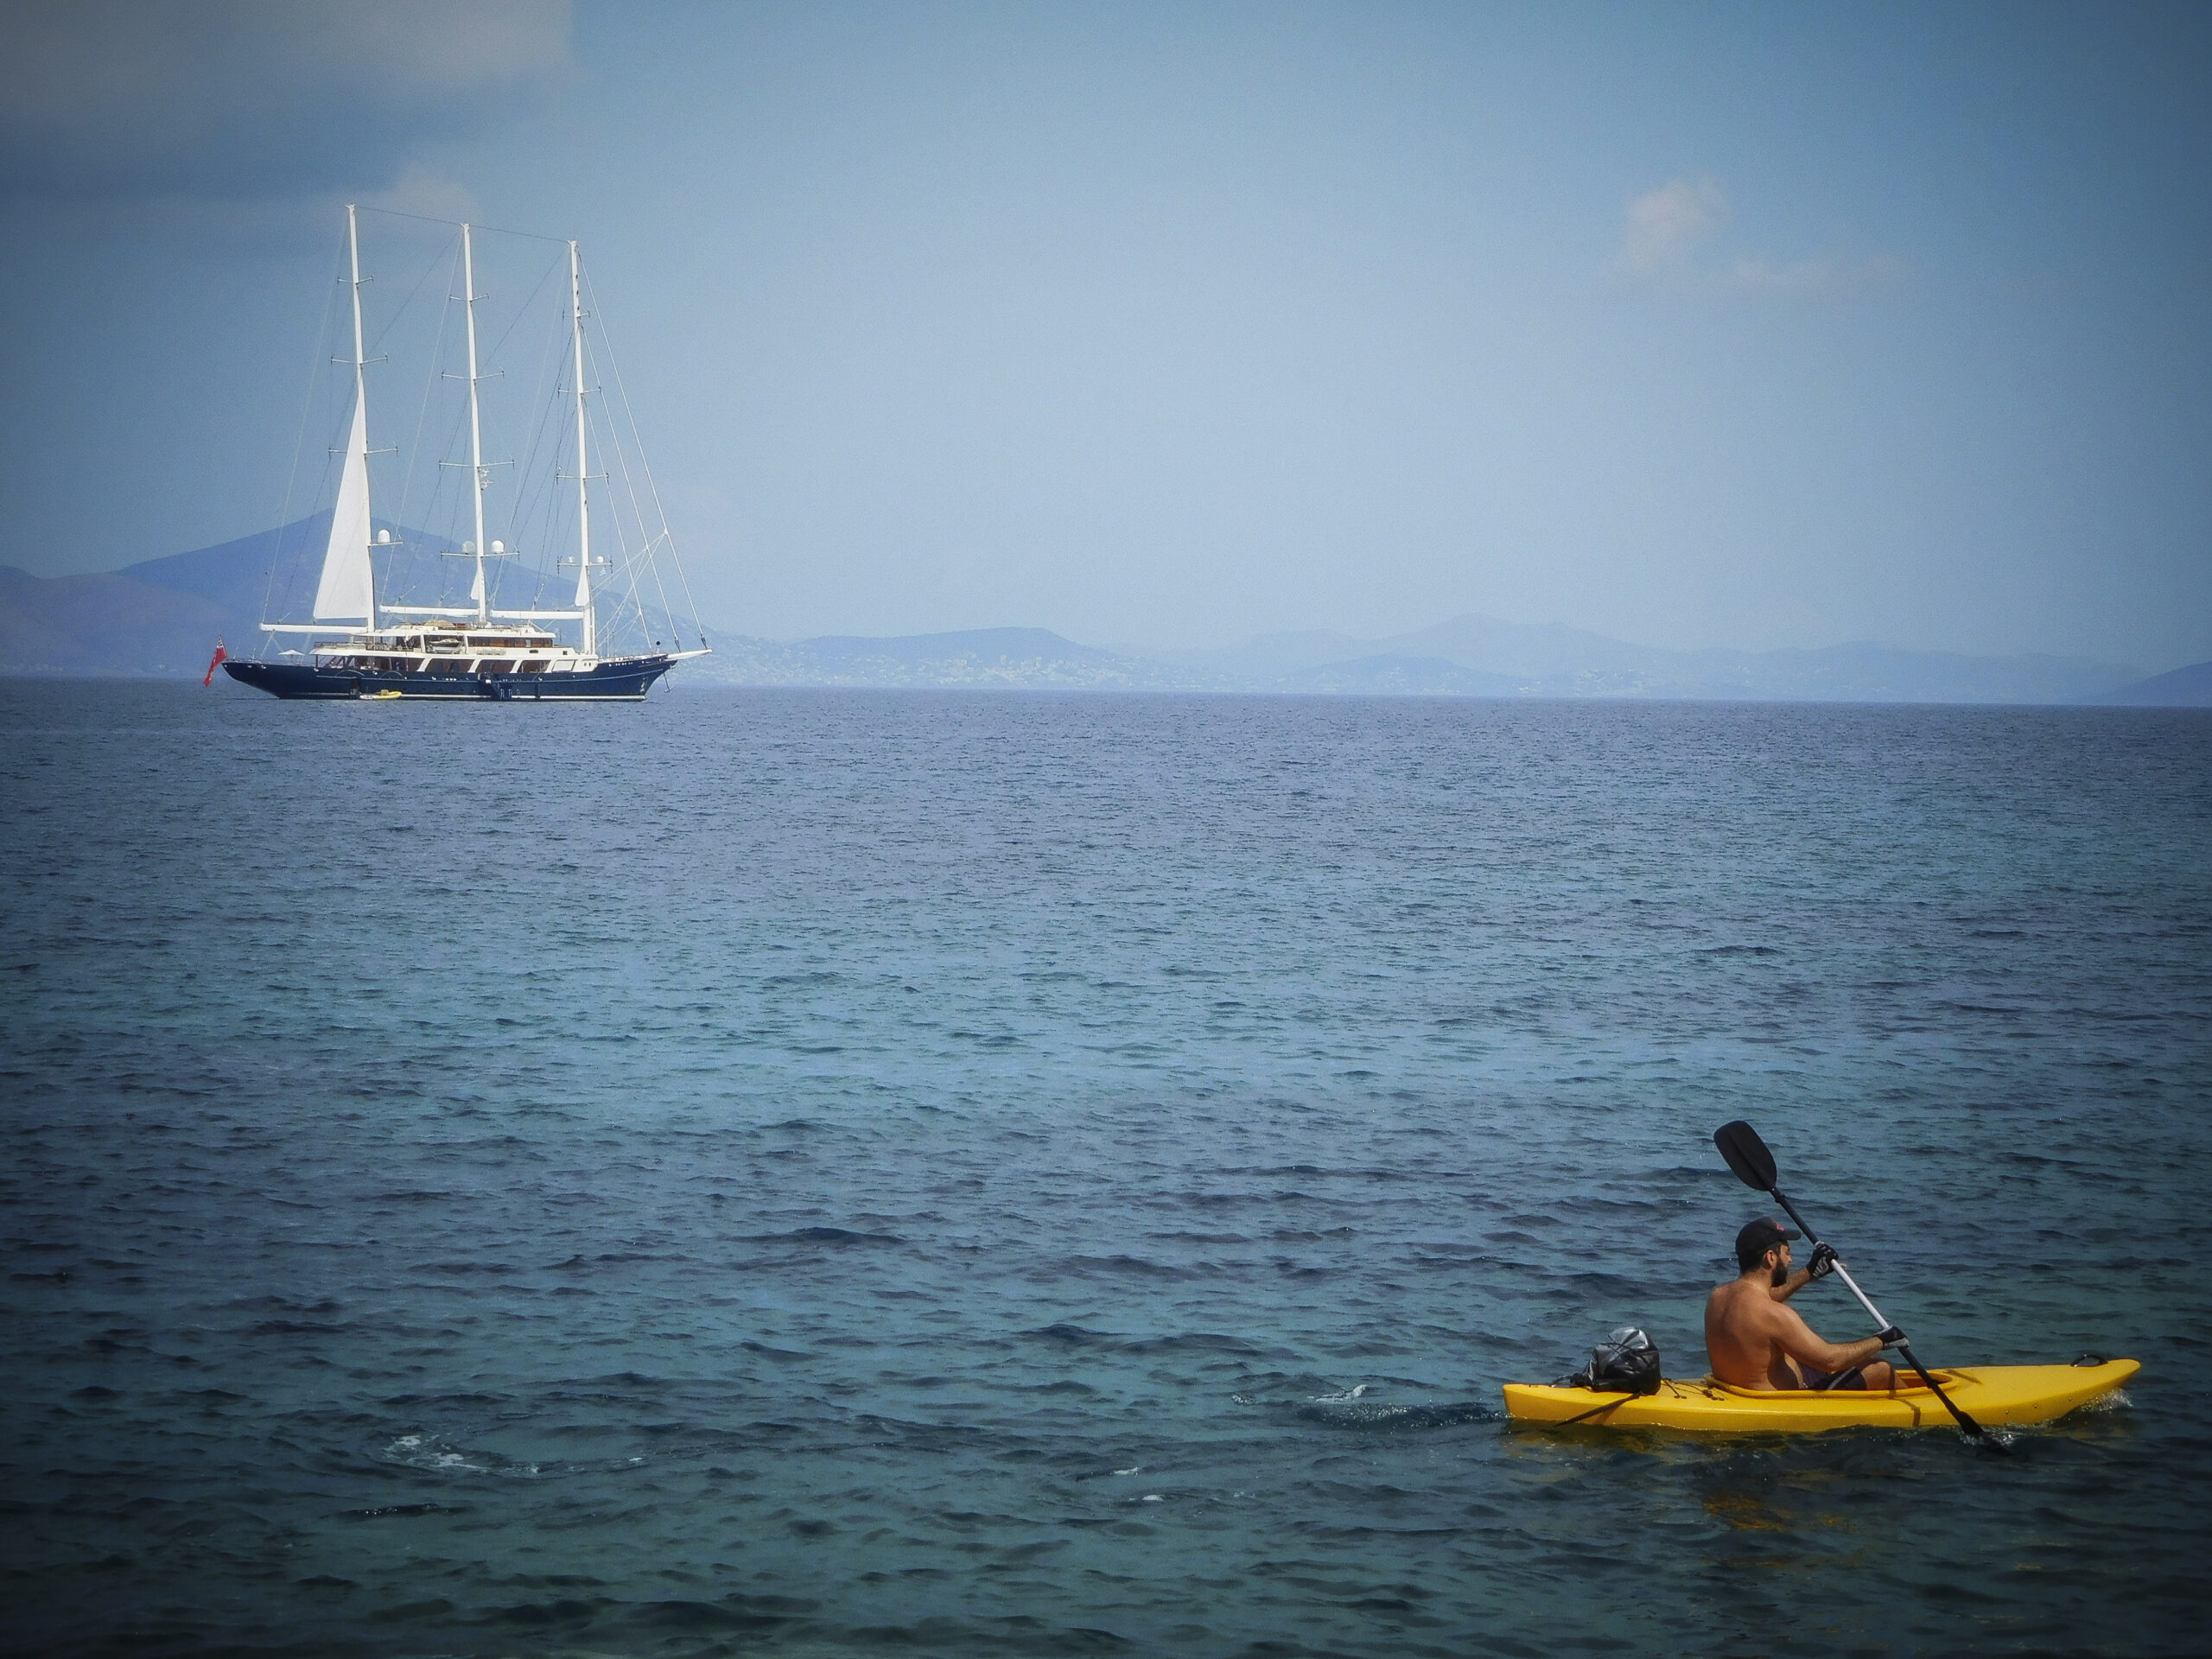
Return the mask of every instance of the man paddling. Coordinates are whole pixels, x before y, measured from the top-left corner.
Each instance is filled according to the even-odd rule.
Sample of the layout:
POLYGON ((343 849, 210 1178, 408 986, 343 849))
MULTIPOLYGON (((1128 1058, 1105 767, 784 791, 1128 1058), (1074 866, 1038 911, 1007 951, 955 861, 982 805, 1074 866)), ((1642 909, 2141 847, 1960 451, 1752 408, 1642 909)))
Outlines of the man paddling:
POLYGON ((1801 1235, 1763 1217, 1744 1226, 1735 1242, 1740 1276, 1713 1289, 1708 1299, 1705 1319, 1707 1351, 1713 1374, 1722 1382, 1749 1389, 1843 1389, 1886 1390, 1895 1386, 1891 1363, 1875 1357, 1889 1342, 1902 1339, 1894 1331, 1841 1345, 1824 1340, 1786 1303, 1798 1290, 1831 1271, 1835 1255, 1824 1244, 1816 1245, 1809 1267, 1792 1272, 1790 1242, 1801 1235))

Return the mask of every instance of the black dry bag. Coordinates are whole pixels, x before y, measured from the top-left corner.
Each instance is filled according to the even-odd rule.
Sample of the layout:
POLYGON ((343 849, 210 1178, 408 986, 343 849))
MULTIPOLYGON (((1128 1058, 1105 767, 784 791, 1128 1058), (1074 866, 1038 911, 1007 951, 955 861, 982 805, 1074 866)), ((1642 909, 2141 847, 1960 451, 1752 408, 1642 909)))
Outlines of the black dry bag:
POLYGON ((1608 1339, 1593 1350, 1590 1368, 1568 1380, 1570 1383, 1604 1392, 1623 1392, 1639 1395, 1657 1393, 1662 1379, 1660 1354, 1647 1333, 1639 1328, 1624 1327, 1615 1330, 1608 1339))

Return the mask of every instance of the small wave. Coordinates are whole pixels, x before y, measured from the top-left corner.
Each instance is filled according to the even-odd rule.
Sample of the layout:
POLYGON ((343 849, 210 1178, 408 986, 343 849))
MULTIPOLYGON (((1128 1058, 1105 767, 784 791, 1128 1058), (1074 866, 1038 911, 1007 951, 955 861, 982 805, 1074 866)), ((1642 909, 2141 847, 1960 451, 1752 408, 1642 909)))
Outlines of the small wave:
POLYGON ((469 1506, 454 1506, 424 1503, 378 1506, 339 1511, 340 1516, 352 1519, 376 1519, 438 1514, 459 1514, 469 1512, 469 1506))
POLYGON ((1313 1396, 1304 1400, 1273 1400, 1239 1392, 1230 1396, 1235 1404, 1337 1429, 1356 1431, 1434 1428, 1500 1421, 1501 1412, 1487 1404, 1474 1401, 1431 1404, 1417 1404, 1370 1398, 1367 1392, 1374 1384, 1360 1384, 1350 1390, 1313 1396))
POLYGON ((516 1271, 510 1263, 499 1262, 443 1262, 422 1264, 417 1272, 461 1274, 472 1273, 505 1274, 516 1271))
POLYGON ((1071 1323, 1058 1322, 1023 1334, 1071 1346, 1114 1340, 1113 1337, 1109 1333, 1091 1330, 1071 1323))
MULTIPOLYGON (((385 1446, 379 1460, 431 1472, 448 1473, 491 1473, 495 1465, 489 1458, 477 1459, 435 1437, 411 1433, 397 1436, 385 1446)), ((509 1465, 509 1471, 536 1474, 536 1465, 509 1465)))
POLYGON ((1264 1351, 1257 1345, 1242 1338, 1220 1333, 1194 1332, 1130 1341, 1123 1344, 1123 1351, 1133 1354, 1148 1354, 1195 1351, 1224 1353, 1243 1356, 1255 1356, 1264 1351))
POLYGON ((1080 1270, 1096 1270, 1157 1278, 1180 1279, 1191 1276, 1191 1270, 1122 1253, 1108 1256, 1073 1255, 1065 1258, 1068 1264, 1080 1270))
POLYGON ((836 1244, 885 1243, 905 1244, 907 1241, 897 1235, 853 1230, 832 1226, 810 1226, 785 1232, 745 1236, 741 1242, 761 1243, 807 1243, 836 1244))
MULTIPOLYGON (((627 1604, 621 1611, 625 1622, 642 1628, 690 1633, 719 1630, 762 1635, 791 1623, 795 1617, 814 1612, 819 1605, 813 1601, 784 1597, 733 1594, 716 1601, 674 1600, 627 1604)), ((534 1625, 544 1622, 532 1616, 516 1621, 534 1625)), ((555 1603, 556 1608, 566 1608, 573 1604, 555 1603)))
POLYGON ((465 1448, 431 1433, 411 1433, 396 1436, 376 1456, 377 1461, 433 1475, 482 1475, 519 1479, 592 1472, 619 1473, 643 1468, 645 1459, 638 1456, 582 1462, 543 1463, 508 1458, 498 1452, 465 1448))
POLYGON ((744 1351, 768 1358, 784 1361, 803 1361, 811 1358, 810 1355, 800 1351, 782 1350, 752 1339, 746 1339, 739 1344, 744 1351))
POLYGON ((1294 1416, 1334 1428, 1358 1431, 1435 1428, 1499 1421, 1500 1412, 1477 1401, 1431 1405, 1409 1404, 1360 1399, 1338 1402, 1312 1402, 1293 1408, 1294 1416))

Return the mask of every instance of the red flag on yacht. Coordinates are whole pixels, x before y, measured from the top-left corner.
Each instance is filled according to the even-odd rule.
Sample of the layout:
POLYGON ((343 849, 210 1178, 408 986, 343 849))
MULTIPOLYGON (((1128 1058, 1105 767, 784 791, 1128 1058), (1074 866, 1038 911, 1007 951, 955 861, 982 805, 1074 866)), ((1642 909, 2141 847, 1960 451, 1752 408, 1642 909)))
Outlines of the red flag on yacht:
POLYGON ((216 668, 226 660, 228 653, 223 642, 219 638, 203 681, 203 686, 210 685, 216 668))

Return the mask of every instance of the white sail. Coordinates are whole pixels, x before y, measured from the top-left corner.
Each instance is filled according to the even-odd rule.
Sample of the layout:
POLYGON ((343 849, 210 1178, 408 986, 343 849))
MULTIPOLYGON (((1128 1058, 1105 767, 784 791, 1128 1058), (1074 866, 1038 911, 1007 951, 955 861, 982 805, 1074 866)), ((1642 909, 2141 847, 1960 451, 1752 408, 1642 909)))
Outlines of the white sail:
POLYGON ((312 613, 316 618, 368 618, 372 614, 373 583, 370 549, 372 532, 367 467, 365 399, 357 396, 326 552, 312 613))

